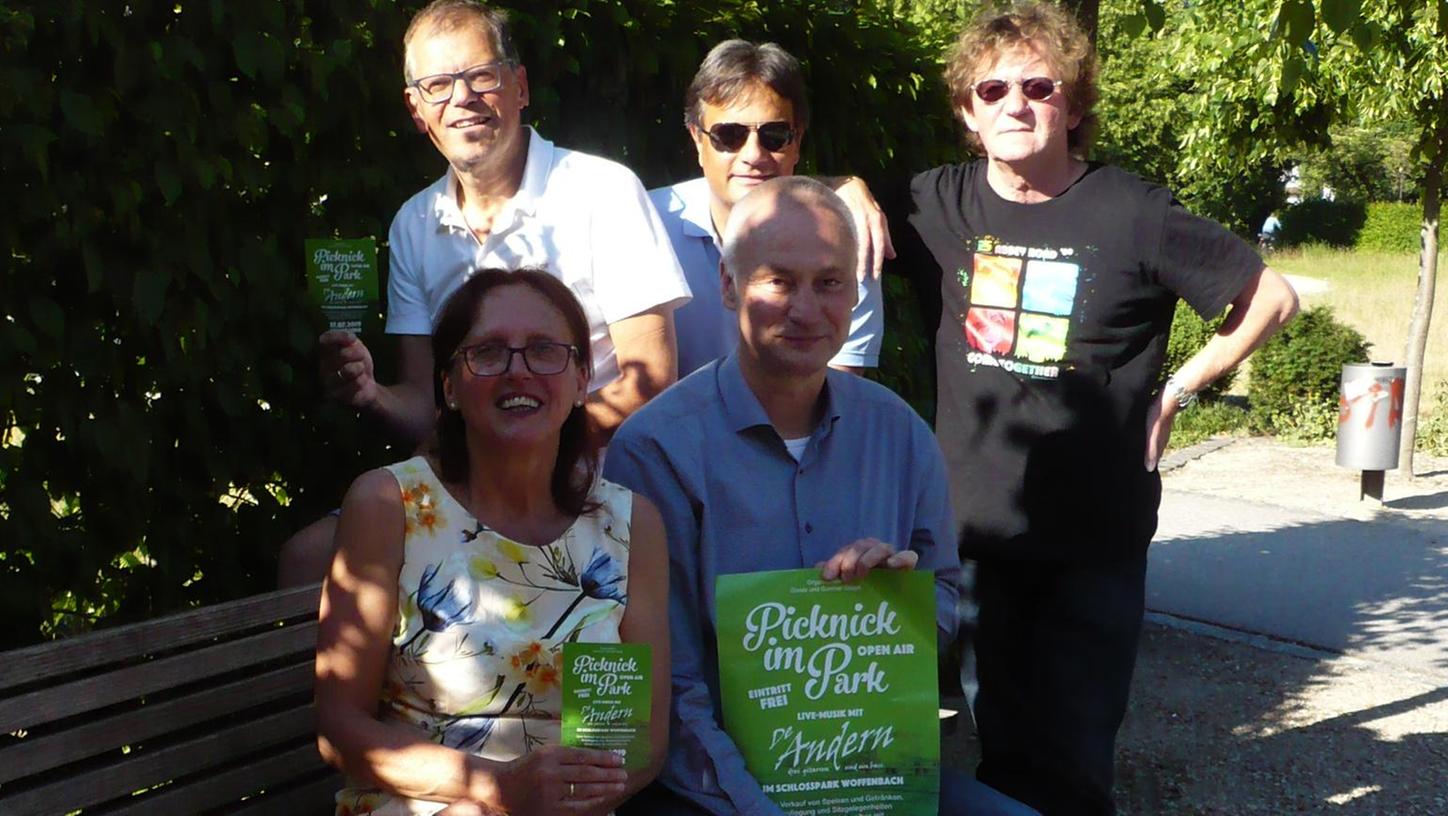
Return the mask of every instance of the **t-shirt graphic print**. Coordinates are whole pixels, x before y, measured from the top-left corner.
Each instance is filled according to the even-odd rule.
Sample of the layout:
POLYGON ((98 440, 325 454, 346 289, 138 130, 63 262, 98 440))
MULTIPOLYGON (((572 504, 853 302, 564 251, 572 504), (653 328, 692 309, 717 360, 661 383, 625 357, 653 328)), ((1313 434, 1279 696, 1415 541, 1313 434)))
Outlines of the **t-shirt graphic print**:
POLYGON ((1000 244, 991 238, 977 238, 972 255, 972 270, 959 269, 959 281, 966 294, 967 309, 962 324, 968 349, 967 360, 971 365, 998 367, 1018 375, 1039 379, 1055 379, 1059 375, 1072 333, 1072 318, 1082 286, 1082 268, 1071 248, 1056 250, 1000 244))

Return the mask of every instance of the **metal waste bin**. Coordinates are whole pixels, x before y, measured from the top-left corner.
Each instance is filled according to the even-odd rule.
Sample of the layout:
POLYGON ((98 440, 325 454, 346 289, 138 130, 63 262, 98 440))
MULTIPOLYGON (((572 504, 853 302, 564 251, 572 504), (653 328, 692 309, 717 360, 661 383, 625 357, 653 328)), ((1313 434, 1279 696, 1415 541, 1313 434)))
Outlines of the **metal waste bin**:
POLYGON ((1406 369, 1386 362, 1344 364, 1341 376, 1336 462, 1340 466, 1362 471, 1360 499, 1368 494, 1381 501, 1384 471, 1397 468, 1402 425, 1406 369))

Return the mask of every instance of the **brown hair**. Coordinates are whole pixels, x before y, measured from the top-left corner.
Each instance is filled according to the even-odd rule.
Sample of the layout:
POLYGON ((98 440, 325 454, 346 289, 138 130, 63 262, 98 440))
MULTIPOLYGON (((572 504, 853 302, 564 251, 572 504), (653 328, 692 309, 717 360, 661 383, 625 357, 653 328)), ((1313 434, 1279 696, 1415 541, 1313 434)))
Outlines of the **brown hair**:
MULTIPOLYGON (((963 108, 973 110, 974 97, 973 86, 980 74, 1005 54, 1022 47, 1034 48, 1057 71, 1072 112, 1080 116, 1080 123, 1068 132, 1068 148, 1075 157, 1084 159, 1094 141, 1097 119, 1094 108, 1098 98, 1096 53, 1091 41, 1073 14, 1052 3, 1033 0, 1016 3, 1004 10, 997 8, 983 10, 960 34, 950 54, 944 76, 951 95, 952 106, 958 112, 963 108)), ((976 133, 967 131, 967 142, 978 152, 984 151, 976 133)))
POLYGON ((506 12, 490 8, 474 0, 434 0, 413 16, 403 38, 404 56, 404 81, 409 84, 414 80, 410 49, 411 42, 425 31, 429 33, 446 33, 471 25, 477 25, 485 32, 498 59, 516 65, 519 60, 511 35, 506 12))
MULTIPOLYGON (((462 414, 447 406, 443 388, 443 375, 451 369, 456 351, 471 330, 490 291, 507 286, 524 286, 543 296, 561 312, 569 328, 571 342, 577 349, 576 362, 590 378, 592 374, 589 321, 571 288, 544 270, 530 267, 514 271, 493 268, 476 272, 449 297, 439 316, 432 337, 435 401, 439 412, 432 449, 438 460, 443 480, 466 483, 468 476, 468 455, 462 414)), ((551 479, 552 496, 559 509, 572 516, 588 512, 597 506, 587 499, 598 468, 598 445, 589 428, 586 408, 574 406, 560 430, 560 444, 551 479)))
POLYGON ((725 105, 752 91, 755 86, 767 87, 791 104, 795 128, 804 129, 809 122, 809 107, 800 63, 776 43, 755 44, 738 38, 720 42, 707 54, 686 91, 685 102, 685 124, 701 128, 704 104, 725 105))

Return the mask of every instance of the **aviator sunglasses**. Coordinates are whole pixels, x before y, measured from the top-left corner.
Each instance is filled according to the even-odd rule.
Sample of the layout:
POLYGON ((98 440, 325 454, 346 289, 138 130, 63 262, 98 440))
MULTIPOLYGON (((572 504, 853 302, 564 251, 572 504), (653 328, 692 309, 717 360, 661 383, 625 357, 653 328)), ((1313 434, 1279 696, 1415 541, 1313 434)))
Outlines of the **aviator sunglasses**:
POLYGON ((993 104, 1004 98, 1012 85, 1018 85, 1025 99, 1036 101, 1044 101, 1052 96, 1063 81, 1038 76, 1014 80, 988 79, 978 82, 973 86, 976 94, 984 103, 993 104))
POLYGON ((729 153, 735 153, 742 149, 747 141, 750 132, 757 132, 760 147, 768 152, 780 152, 794 140, 795 133, 790 123, 783 121, 773 121, 754 125, 739 123, 717 123, 705 131, 716 150, 729 153))

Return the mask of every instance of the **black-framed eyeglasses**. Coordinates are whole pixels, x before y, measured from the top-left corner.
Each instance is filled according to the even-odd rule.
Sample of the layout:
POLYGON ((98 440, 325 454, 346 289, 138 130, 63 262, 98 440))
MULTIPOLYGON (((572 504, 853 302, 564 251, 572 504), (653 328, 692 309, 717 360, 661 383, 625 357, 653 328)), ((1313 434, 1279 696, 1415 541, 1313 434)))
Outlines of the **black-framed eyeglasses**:
POLYGON ((534 341, 523 347, 512 347, 504 343, 493 341, 484 342, 459 348, 454 354, 454 358, 461 357, 468 370, 477 376, 489 377, 502 375, 509 370, 514 354, 521 354, 524 364, 529 371, 537 375, 555 375, 565 371, 572 357, 579 353, 577 347, 569 344, 550 341, 534 341))
POLYGON ((512 65, 511 61, 503 60, 476 65, 457 72, 428 75, 412 81, 409 86, 415 88, 425 101, 431 103, 441 103, 451 100, 458 79, 463 80, 471 92, 480 94, 495 90, 503 85, 504 71, 512 65))
POLYGON ((988 79, 978 82, 973 86, 977 97, 987 104, 992 104, 1004 98, 1012 85, 1020 86, 1024 98, 1034 101, 1043 101, 1051 97, 1064 81, 1038 76, 1012 80, 988 79))
POLYGON ((733 153, 742 149, 746 143, 751 132, 757 132, 760 147, 769 152, 779 152, 789 145, 795 139, 795 132, 791 124, 785 121, 773 121, 757 124, 749 124, 729 122, 716 124, 705 131, 715 149, 722 152, 733 153))

